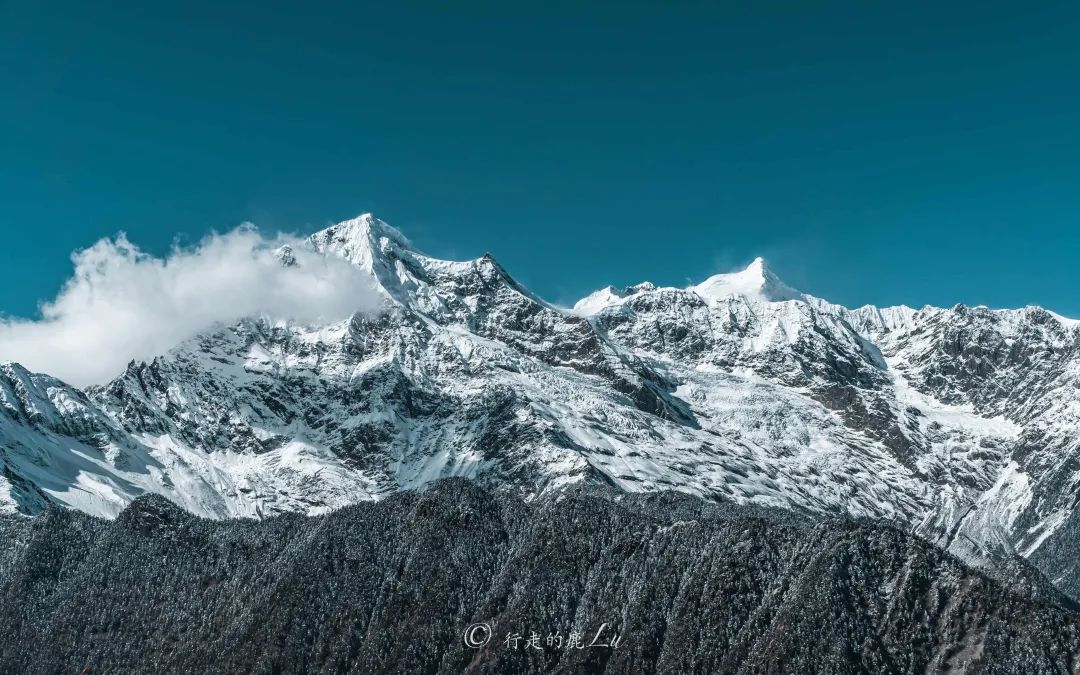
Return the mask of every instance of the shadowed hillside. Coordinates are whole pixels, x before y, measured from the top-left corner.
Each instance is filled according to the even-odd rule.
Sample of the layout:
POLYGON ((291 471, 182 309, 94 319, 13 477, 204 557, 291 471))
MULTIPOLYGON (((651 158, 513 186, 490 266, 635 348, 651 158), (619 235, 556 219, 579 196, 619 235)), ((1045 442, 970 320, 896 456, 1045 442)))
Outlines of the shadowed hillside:
POLYGON ((403 493, 315 518, 288 514, 262 521, 204 521, 157 497, 140 497, 113 522, 54 507, 41 517, 0 519, 0 672, 100 672, 609 673, 924 673, 1076 673, 1080 648, 1080 617, 1011 592, 928 544, 893 529, 836 520, 813 522, 788 514, 704 502, 670 493, 642 496, 582 490, 530 504, 451 479, 424 493, 403 493), (470 637, 480 648, 465 645, 466 628, 479 622, 470 637), (540 648, 527 643, 536 632, 540 648))

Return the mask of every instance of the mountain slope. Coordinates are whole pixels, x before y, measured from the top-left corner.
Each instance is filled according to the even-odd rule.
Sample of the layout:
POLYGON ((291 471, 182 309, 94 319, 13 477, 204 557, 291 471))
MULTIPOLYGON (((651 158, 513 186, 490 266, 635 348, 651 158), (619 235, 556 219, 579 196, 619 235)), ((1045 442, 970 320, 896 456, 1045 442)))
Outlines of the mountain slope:
POLYGON ((849 673, 867 672, 1074 673, 1080 665, 1080 626, 1075 615, 1008 590, 924 542, 893 529, 838 520, 813 521, 731 504, 712 505, 670 493, 649 496, 575 490, 530 504, 451 479, 422 494, 404 493, 311 519, 291 515, 260 521, 206 522, 157 497, 140 497, 111 522, 54 509, 34 521, 0 517, 0 670, 15 672, 335 672, 849 673), (472 635, 478 649, 465 645, 466 628, 483 623, 472 635), (539 647, 525 646, 535 632, 539 647))

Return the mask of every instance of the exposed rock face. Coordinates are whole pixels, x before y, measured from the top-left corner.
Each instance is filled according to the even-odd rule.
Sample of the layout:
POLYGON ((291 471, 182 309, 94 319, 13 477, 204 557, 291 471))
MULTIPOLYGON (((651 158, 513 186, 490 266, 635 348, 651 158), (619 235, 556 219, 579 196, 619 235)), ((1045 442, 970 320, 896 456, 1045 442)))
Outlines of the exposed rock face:
MULTIPOLYGON (((630 493, 675 489, 701 498, 871 519, 913 531, 975 564, 1003 575, 1022 555, 1070 594, 1080 589, 1073 515, 1080 488, 1080 328, 1043 309, 843 308, 790 288, 759 260, 735 274, 718 275, 690 288, 660 288, 648 283, 596 292, 571 309, 551 306, 522 287, 489 255, 462 263, 426 257, 387 224, 366 215, 314 234, 306 244, 313 250, 345 258, 370 273, 385 301, 382 311, 329 325, 309 326, 252 318, 199 335, 149 363, 134 363, 114 382, 82 392, 13 364, 0 366, 0 510, 34 514, 53 502, 111 518, 140 493, 158 493, 196 514, 219 517, 323 512, 455 475, 492 488, 533 498, 583 484, 605 484, 630 493)), ((278 253, 283 265, 299 265, 291 250, 278 253)))
POLYGON ((261 521, 205 521, 156 496, 138 498, 112 522, 54 508, 34 520, 0 517, 0 670, 7 672, 131 672, 688 673, 1072 673, 1080 666, 1080 621, 1076 615, 1005 588, 923 541, 895 529, 836 519, 817 521, 753 507, 710 503, 675 493, 625 495, 613 490, 575 489, 530 503, 456 479, 439 483, 425 493, 403 493, 315 517, 286 515, 261 521), (471 634, 477 649, 464 644, 467 627, 486 622, 471 634), (525 644, 536 632, 541 649, 525 644), (578 632, 582 647, 569 646, 578 632))

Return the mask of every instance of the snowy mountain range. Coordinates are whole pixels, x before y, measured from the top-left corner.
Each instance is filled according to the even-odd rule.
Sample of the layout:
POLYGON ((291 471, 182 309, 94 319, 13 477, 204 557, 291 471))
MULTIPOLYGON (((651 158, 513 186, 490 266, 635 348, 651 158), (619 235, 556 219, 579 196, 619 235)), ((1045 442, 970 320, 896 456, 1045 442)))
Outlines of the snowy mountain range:
MULTIPOLYGON (((529 498, 582 483, 606 484, 628 492, 675 490, 703 498, 884 521, 918 534, 974 564, 991 569, 1018 555, 1030 561, 1066 593, 1080 598, 1078 487, 1080 483, 1080 323, 1037 307, 998 311, 980 307, 842 307, 790 288, 759 259, 740 272, 717 275, 686 289, 647 284, 599 290, 566 309, 547 303, 520 285, 489 255, 460 263, 426 257, 396 230, 368 214, 315 233, 302 244, 315 252, 344 258, 372 275, 383 309, 322 326, 252 317, 202 333, 149 362, 133 362, 114 382, 81 390, 13 363, 0 364, 0 512, 37 514, 51 502, 110 518, 141 494, 157 493, 195 514, 219 518, 288 512, 321 513, 456 475, 529 498)), ((289 248, 276 251, 282 265, 299 264, 289 248)))

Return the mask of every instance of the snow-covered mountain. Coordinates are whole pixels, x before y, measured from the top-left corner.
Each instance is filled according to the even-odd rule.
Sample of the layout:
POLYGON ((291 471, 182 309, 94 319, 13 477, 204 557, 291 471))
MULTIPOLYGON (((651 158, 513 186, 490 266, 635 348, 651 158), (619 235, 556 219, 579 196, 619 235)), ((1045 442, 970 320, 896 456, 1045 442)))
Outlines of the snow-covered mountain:
MULTIPOLYGON (((593 293, 569 309, 552 306, 522 287, 489 255, 462 263, 426 257, 387 224, 367 215, 316 232, 303 245, 346 259, 372 274, 384 308, 329 325, 309 326, 254 317, 201 334, 148 363, 133 363, 110 384, 81 391, 11 363, 0 366, 0 510, 33 514, 52 502, 111 517, 139 494, 157 492, 194 513, 217 517, 267 515, 288 510, 316 513, 457 475, 530 497, 581 482, 605 483, 633 492, 673 489, 702 497, 890 521, 983 566, 1020 553, 1075 596, 1080 589, 1074 541, 1080 542, 1080 516, 1073 517, 1080 479, 1080 326, 1037 306, 1023 309, 868 307, 851 310, 797 291, 779 280, 760 258, 739 273, 717 275, 689 288, 661 288, 648 283, 593 293)), ((277 252, 283 265, 298 264, 290 249, 277 252)))

